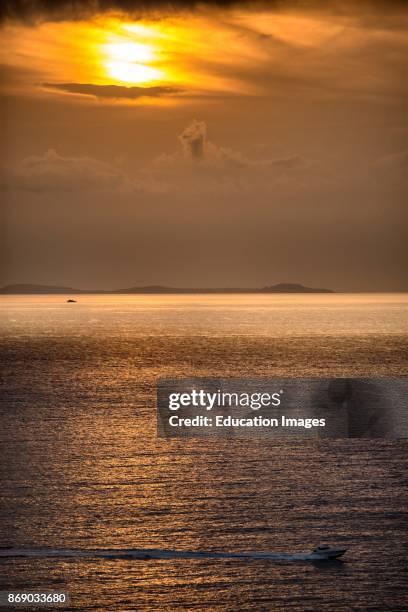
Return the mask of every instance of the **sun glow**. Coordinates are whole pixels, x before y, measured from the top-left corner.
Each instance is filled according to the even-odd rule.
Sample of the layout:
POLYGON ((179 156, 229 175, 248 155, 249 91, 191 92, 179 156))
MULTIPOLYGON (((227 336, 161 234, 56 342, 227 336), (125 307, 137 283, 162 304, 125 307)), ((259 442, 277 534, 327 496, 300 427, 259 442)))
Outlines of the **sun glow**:
POLYGON ((155 52, 152 45, 135 42, 125 41, 103 44, 102 51, 106 59, 104 62, 108 75, 118 81, 129 83, 147 83, 159 80, 164 76, 161 70, 147 64, 155 60, 155 52))
MULTIPOLYGON (((246 77, 253 68, 266 60, 265 54, 252 41, 243 38, 241 32, 225 23, 215 25, 214 18, 206 14, 191 15, 175 15, 165 20, 157 20, 133 22, 125 21, 115 16, 105 16, 88 21, 42 23, 35 29, 19 25, 10 25, 3 29, 4 44, 0 51, 0 63, 27 70, 27 65, 32 69, 36 83, 41 82, 48 86, 43 88, 33 84, 31 90, 40 95, 63 95, 84 96, 74 86, 72 90, 57 88, 53 91, 52 84, 88 84, 100 87, 107 86, 173 87, 179 90, 178 100, 193 100, 195 96, 240 92, 244 90, 246 95, 252 91, 246 77), (8 48, 19 49, 11 59, 7 54, 8 48), (228 53, 219 53, 223 48, 228 48, 228 53), (244 76, 240 77, 238 66, 244 76)), ((145 97, 142 103, 163 104, 163 99, 145 97)), ((128 103, 124 98, 119 103, 128 103)), ((118 103, 117 99, 112 99, 112 103, 118 103)))
POLYGON ((154 51, 151 45, 132 42, 123 42, 119 43, 112 43, 104 45, 104 50, 107 56, 117 60, 129 62, 146 62, 154 59, 154 51))
POLYGON ((163 74, 159 70, 142 64, 125 61, 111 61, 106 63, 106 67, 109 75, 116 80, 128 83, 147 83, 159 80, 163 74))

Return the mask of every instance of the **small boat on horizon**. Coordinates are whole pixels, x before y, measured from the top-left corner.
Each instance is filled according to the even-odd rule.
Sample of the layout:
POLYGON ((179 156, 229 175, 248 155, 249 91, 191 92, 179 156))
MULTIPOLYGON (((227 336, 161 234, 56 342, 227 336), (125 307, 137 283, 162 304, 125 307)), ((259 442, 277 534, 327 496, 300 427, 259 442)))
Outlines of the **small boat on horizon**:
POLYGON ((76 303, 77 301, 78 300, 72 299, 67 299, 67 303, 76 303))

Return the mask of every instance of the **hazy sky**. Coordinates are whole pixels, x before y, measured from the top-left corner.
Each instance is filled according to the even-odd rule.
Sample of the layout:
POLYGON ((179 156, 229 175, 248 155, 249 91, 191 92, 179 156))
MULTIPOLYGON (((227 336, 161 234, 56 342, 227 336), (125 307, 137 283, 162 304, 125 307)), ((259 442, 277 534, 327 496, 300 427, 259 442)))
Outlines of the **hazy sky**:
POLYGON ((32 2, 12 0, 0 4, 0 52, 2 249, 1 283, 35 283, 69 285, 81 288, 116 288, 149 284, 180 286, 263 286, 280 282, 295 282, 344 290, 408 290, 406 267, 406 221, 408 150, 407 106, 408 8, 405 2, 387 1, 174 2, 123 0, 32 2))

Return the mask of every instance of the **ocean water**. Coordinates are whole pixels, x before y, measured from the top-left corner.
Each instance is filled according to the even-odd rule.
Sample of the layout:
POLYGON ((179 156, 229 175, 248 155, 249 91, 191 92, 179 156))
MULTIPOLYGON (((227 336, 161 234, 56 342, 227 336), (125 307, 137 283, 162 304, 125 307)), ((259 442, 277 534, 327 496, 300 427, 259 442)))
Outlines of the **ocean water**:
POLYGON ((157 377, 398 376, 407 375, 408 298, 406 294, 266 295, 79 296, 76 304, 65 303, 68 296, 4 296, 0 298, 1 392, 1 473, 0 546, 31 551, 31 558, 9 552, 0 556, 1 588, 66 590, 72 596, 68 609, 97 610, 321 610, 408 610, 406 595, 407 495, 407 443, 388 440, 331 440, 303 441, 195 439, 165 440, 156 438, 155 385, 157 377), (320 563, 295 558, 325 540, 348 549, 343 561, 320 563), (81 556, 80 552, 92 549, 156 549, 158 558, 124 558, 120 555, 81 556), (74 549, 74 554, 47 557, 38 548, 74 549), (234 553, 243 551, 258 553, 253 557, 215 556, 210 553, 234 553), (173 551, 206 551, 200 558, 177 554, 173 551), (273 553, 264 559, 259 552, 273 553))

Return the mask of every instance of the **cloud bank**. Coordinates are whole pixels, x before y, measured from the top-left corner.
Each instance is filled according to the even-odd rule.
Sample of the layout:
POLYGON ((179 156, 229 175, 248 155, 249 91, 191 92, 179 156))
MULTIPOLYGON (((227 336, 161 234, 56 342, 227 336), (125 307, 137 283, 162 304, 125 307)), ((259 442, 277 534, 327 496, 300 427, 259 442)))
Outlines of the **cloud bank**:
POLYGON ((197 193, 212 193, 235 194, 241 192, 267 192, 278 187, 297 188, 307 177, 311 177, 315 171, 312 164, 296 154, 288 157, 256 160, 250 159, 241 152, 217 145, 208 140, 206 122, 199 120, 195 120, 177 136, 181 147, 172 154, 161 154, 146 165, 135 169, 132 173, 124 171, 122 167, 89 157, 68 157, 51 149, 40 155, 29 156, 13 167, 4 171, 3 188, 41 193, 52 192, 82 192, 86 191, 131 193, 142 192, 146 194, 183 193, 187 195, 197 193))
POLYGON ((195 120, 178 135, 179 149, 169 154, 160 154, 149 163, 127 171, 120 165, 89 157, 70 157, 50 149, 43 154, 26 157, 13 167, 3 170, 2 188, 43 194, 50 193, 69 193, 142 194, 146 197, 169 197, 172 193, 191 199, 191 205, 197 196, 225 197, 242 196, 256 198, 261 201, 283 197, 304 197, 305 193, 310 195, 329 189, 343 189, 342 185, 347 182, 355 183, 359 181, 375 182, 375 176, 380 176, 385 185, 392 182, 398 172, 398 184, 402 184, 400 175, 406 176, 408 155, 406 151, 390 154, 367 164, 366 168, 357 168, 355 176, 349 169, 346 175, 333 173, 330 166, 317 160, 307 159, 297 153, 284 157, 265 157, 253 159, 234 149, 215 144, 209 140, 207 124, 201 120, 195 120))
POLYGON ((114 190, 118 189, 131 188, 132 182, 120 168, 102 161, 86 157, 79 158, 62 156, 51 148, 45 154, 37 156, 30 156, 24 159, 13 168, 5 172, 4 186, 9 189, 14 189, 41 193, 48 192, 74 192, 114 190))
MULTIPOLYGON (((207 126, 204 121, 194 120, 189 126, 185 128, 178 138, 182 145, 182 151, 185 159, 195 162, 201 162, 201 166, 215 166, 225 169, 229 167, 244 168, 257 167, 266 168, 274 166, 285 168, 292 168, 302 163, 302 158, 298 154, 282 158, 258 160, 257 161, 251 160, 244 156, 241 152, 225 147, 218 146, 209 141, 207 137, 207 126)), ((174 159, 179 159, 179 153, 170 157, 174 159)))

